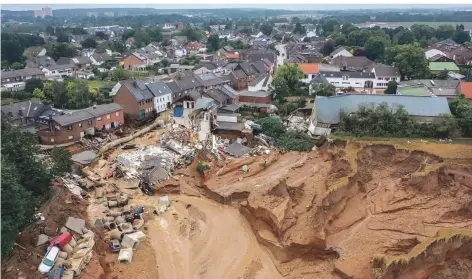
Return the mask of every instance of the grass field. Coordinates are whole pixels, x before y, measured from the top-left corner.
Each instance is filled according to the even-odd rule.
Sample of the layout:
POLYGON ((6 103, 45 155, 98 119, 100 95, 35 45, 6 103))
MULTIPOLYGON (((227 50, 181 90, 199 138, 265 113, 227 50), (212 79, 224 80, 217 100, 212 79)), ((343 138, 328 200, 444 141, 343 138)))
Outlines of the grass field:
POLYGON ((88 83, 89 88, 100 88, 104 86, 111 85, 113 85, 117 83, 115 82, 108 81, 94 80, 86 80, 87 85, 88 83))
POLYGON ((20 102, 20 100, 12 98, 2 98, 1 101, 1 105, 3 105, 13 103, 20 102))

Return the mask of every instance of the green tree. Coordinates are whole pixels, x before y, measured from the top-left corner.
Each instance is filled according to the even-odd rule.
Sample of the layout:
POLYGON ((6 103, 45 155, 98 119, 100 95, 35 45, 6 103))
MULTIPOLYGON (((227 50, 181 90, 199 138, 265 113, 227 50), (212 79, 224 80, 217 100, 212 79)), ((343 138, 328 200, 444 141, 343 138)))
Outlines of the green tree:
POLYGON ((135 41, 134 45, 138 48, 139 48, 143 47, 147 45, 151 42, 151 38, 148 33, 144 30, 141 29, 137 31, 136 32, 134 36, 135 41))
POLYGON ((322 48, 322 52, 324 56, 327 56, 332 53, 335 49, 334 42, 331 40, 329 40, 324 43, 322 48))
POLYGON ((59 59, 61 57, 74 57, 78 55, 76 48, 66 43, 55 43, 53 44, 48 46, 47 49, 47 53, 55 60, 59 59))
POLYGON ((288 65, 283 65, 278 68, 276 72, 275 77, 271 85, 273 93, 278 100, 283 100, 286 96, 297 95, 300 93, 297 84, 304 76, 303 72, 297 64, 286 64, 288 65))
POLYGON ((60 32, 62 33, 57 34, 57 42, 62 43, 68 43, 69 41, 69 35, 65 34, 67 33, 60 32))
POLYGON ((1 160, 2 168, 1 177, 2 181, 1 218, 1 230, 2 234, 1 245, 2 256, 6 256, 11 250, 19 232, 27 225, 33 216, 36 207, 39 201, 48 195, 50 182, 53 177, 62 175, 67 168, 66 165, 70 166, 70 154, 65 151, 55 152, 56 156, 52 157, 51 164, 46 164, 39 159, 40 152, 35 135, 23 132, 18 128, 11 125, 2 119, 1 124, 1 139, 2 143, 1 154, 1 160))
POLYGON ((298 22, 295 25, 295 27, 293 31, 294 34, 305 34, 306 32, 305 28, 298 22))
POLYGON ((398 85, 396 81, 394 80, 388 82, 387 87, 384 92, 386 94, 395 94, 397 93, 397 89, 398 85))
POLYGON ((345 34, 338 32, 334 32, 336 33, 332 33, 330 37, 334 40, 336 45, 341 46, 343 46, 347 44, 347 38, 345 34))
POLYGON ((465 42, 469 42, 471 39, 470 33, 468 31, 458 30, 453 33, 452 38, 456 43, 460 44, 464 44, 465 42))
POLYGON ((159 62, 161 63, 163 67, 168 67, 170 64, 169 60, 164 58, 165 59, 163 59, 159 62))
POLYGON ((269 36, 272 32, 273 28, 272 24, 268 23, 264 23, 260 26, 260 30, 264 35, 269 36))
POLYGON ((399 68, 403 80, 406 76, 409 79, 421 79, 428 78, 430 75, 428 63, 423 50, 419 45, 407 44, 409 45, 399 45, 389 48, 386 54, 386 62, 389 64, 399 68))
POLYGON ((72 164, 71 155, 68 151, 63 148, 59 147, 54 147, 52 150, 50 155, 53 161, 53 163, 50 169, 51 174, 54 176, 59 176, 63 174, 63 173, 70 172, 72 164))
POLYGON ((16 70, 22 69, 24 68, 24 64, 18 62, 14 62, 11 66, 10 65, 11 69, 16 70))
POLYGON ((21 45, 19 41, 15 39, 9 40, 4 40, 3 36, 5 35, 2 32, 1 49, 1 60, 3 61, 5 60, 11 63, 23 61, 23 55, 25 47, 21 45))
POLYGON ((83 48, 96 48, 97 44, 97 43, 94 39, 90 38, 88 38, 83 41, 82 42, 81 44, 83 48))
POLYGON ((72 80, 68 81, 66 85, 67 93, 67 107, 71 109, 79 109, 89 107, 91 104, 91 97, 87 83, 81 79, 72 80))
POLYGON ((404 30, 402 31, 401 31, 394 36, 394 40, 397 44, 401 45, 414 43, 415 41, 415 36, 413 32, 409 30, 404 30))
POLYGON ((33 93, 34 90, 37 89, 37 88, 42 90, 44 86, 42 80, 38 79, 31 79, 27 81, 26 81, 24 90, 25 90, 26 92, 33 93))
POLYGON ((436 33, 435 37, 436 36, 439 39, 446 39, 451 38, 454 33, 455 30, 453 26, 451 25, 441 25, 437 28, 436 33))
POLYGON ((219 36, 217 35, 212 35, 208 38, 207 45, 207 50, 208 52, 212 52, 218 50, 219 48, 220 43, 219 36))
POLYGON ((119 69, 114 70, 111 75, 111 80, 114 81, 126 80, 130 78, 130 73, 122 69, 118 68, 119 69))
POLYGON ((414 35, 417 41, 418 40, 419 41, 423 39, 428 40, 436 36, 436 30, 432 27, 427 25, 421 24, 414 24, 410 28, 414 35))
POLYGON ((448 71, 444 69, 445 70, 440 71, 437 75, 436 78, 441 80, 445 80, 448 79, 448 71))
POLYGON ((351 23, 345 23, 344 25, 343 23, 341 30, 342 34, 346 35, 345 36, 349 34, 354 31, 359 30, 359 28, 351 23))
POLYGON ((457 118, 457 122, 460 128, 463 135, 468 137, 472 136, 472 105, 468 103, 468 99, 462 93, 457 99, 450 103, 450 107, 451 113, 457 118))
POLYGON ((51 26, 47 26, 45 29, 45 33, 48 35, 52 36, 56 33, 54 33, 54 28, 51 26))
POLYGON ((122 37, 123 41, 125 41, 129 38, 133 37, 135 34, 136 30, 132 29, 128 29, 123 32, 122 37))
POLYGON ((348 36, 348 44, 351 46, 364 46, 367 41, 371 36, 372 35, 370 30, 362 29, 350 33, 348 36))
POLYGON ((316 83, 318 84, 312 84, 312 91, 313 91, 315 96, 334 96, 336 91, 336 87, 334 85, 330 84, 320 83, 316 83))
POLYGON ((385 49, 387 44, 384 38, 376 36, 371 36, 367 41, 364 49, 367 57, 372 60, 382 60, 384 57, 385 53, 385 49))
POLYGON ((43 101, 46 100, 45 94, 44 93, 42 89, 36 88, 35 88, 33 92, 33 97, 38 98, 43 101))

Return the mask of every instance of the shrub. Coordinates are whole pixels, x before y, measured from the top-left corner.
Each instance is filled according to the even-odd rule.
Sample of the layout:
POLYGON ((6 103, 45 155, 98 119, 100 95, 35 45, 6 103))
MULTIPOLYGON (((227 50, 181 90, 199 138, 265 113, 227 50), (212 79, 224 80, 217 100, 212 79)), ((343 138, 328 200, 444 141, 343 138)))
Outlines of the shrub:
POLYGON ((198 173, 203 174, 206 170, 210 169, 209 168, 208 164, 202 161, 199 161, 199 162, 196 168, 197 172, 200 172, 198 173))

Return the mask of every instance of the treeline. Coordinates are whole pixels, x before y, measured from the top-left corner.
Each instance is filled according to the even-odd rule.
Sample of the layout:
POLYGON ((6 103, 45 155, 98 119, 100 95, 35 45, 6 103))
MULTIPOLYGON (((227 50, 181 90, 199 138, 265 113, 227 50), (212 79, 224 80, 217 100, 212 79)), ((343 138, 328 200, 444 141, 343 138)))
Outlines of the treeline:
POLYGON ((2 168, 1 177, 2 181, 1 216, 1 252, 2 256, 8 255, 11 250, 20 232, 33 221, 33 216, 35 212, 35 207, 49 195, 51 179, 64 173, 70 170, 71 164, 71 157, 70 153, 61 148, 56 148, 51 151, 51 160, 44 162, 39 159, 41 156, 35 135, 25 132, 20 131, 19 128, 12 126, 2 119, 1 124, 1 139, 2 143, 1 154, 1 164, 2 168))
POLYGON ((25 49, 29 47, 36 46, 44 45, 45 42, 43 38, 38 36, 26 34, 4 33, 2 31, 1 38, 1 55, 2 67, 4 62, 11 63, 17 62, 21 63, 24 62, 23 54, 25 49))
POLYGON ((371 11, 367 12, 363 11, 330 12, 331 15, 322 19, 323 21, 332 20, 336 20, 345 23, 354 23, 377 22, 458 22, 456 23, 465 22, 472 22, 472 11, 447 11, 441 10, 440 12, 436 11, 413 11, 391 12, 387 12, 371 11))
POLYGON ((472 136, 472 106, 468 104, 466 98, 462 97, 451 104, 451 111, 454 115, 445 115, 439 120, 432 122, 426 122, 416 121, 411 118, 403 107, 390 108, 387 104, 381 104, 377 106, 360 106, 356 113, 350 114, 341 112, 340 122, 338 128, 338 132, 343 132, 362 137, 366 136, 379 137, 406 137, 443 138, 451 138, 461 136, 472 136))

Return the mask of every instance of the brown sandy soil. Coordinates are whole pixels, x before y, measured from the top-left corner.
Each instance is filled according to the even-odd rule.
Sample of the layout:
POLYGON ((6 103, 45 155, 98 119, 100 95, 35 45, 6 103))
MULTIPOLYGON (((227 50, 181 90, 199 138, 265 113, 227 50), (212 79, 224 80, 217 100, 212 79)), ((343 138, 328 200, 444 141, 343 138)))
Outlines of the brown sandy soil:
MULTIPOLYGON (((236 209, 222 205, 207 199, 179 195, 171 197, 172 205, 167 212, 146 223, 151 246, 154 250, 156 256, 155 260, 159 266, 159 277, 168 279, 197 278, 281 278, 268 254, 257 241, 249 225, 245 219, 236 209)), ((137 197, 133 202, 145 205, 157 205, 156 197, 137 197)))
MULTIPOLYGON (((399 255, 406 254, 418 243, 434 237, 440 228, 455 228, 472 229, 472 173, 456 163, 470 163, 469 151, 457 152, 460 145, 430 144, 450 148, 446 160, 429 153, 396 149, 392 146, 381 145, 367 146, 357 143, 343 148, 307 153, 272 154, 265 157, 237 159, 224 166, 212 165, 203 182, 192 166, 181 172, 178 181, 171 181, 159 191, 175 188, 174 184, 185 185, 196 184, 203 194, 219 202, 236 206, 251 224, 258 240, 269 248, 279 270, 286 278, 372 278, 372 258, 376 254, 399 255), (240 170, 243 165, 249 166, 249 172, 245 174, 240 170)), ((437 268, 449 275, 452 264, 437 268)))

